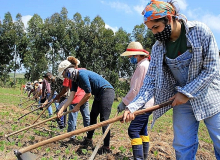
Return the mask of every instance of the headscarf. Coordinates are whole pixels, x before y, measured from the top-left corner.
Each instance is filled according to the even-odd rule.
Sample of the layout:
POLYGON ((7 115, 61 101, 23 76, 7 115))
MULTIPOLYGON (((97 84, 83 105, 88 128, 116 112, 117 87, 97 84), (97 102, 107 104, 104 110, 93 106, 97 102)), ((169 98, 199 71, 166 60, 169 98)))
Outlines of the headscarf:
POLYGON ((158 19, 164 17, 168 15, 170 15, 174 16, 176 12, 174 8, 169 3, 161 1, 153 0, 150 1, 152 2, 149 2, 142 13, 144 16, 144 22, 147 22, 151 20, 158 19))

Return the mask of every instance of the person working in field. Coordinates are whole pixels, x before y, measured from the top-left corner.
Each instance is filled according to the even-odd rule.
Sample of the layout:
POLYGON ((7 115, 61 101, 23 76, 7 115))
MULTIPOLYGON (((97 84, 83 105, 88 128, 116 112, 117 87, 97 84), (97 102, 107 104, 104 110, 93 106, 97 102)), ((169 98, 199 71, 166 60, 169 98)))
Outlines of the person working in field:
MULTIPOLYGON (((81 106, 93 95, 95 95, 90 114, 90 125, 96 124, 98 115, 100 114, 100 120, 101 122, 106 120, 109 119, 110 114, 115 95, 114 89, 113 87, 108 81, 98 74, 94 72, 87 70, 79 70, 74 68, 76 67, 69 62, 67 65, 67 61, 62 61, 64 62, 61 62, 58 68, 59 74, 64 76, 62 77, 72 80, 72 86, 70 96, 67 101, 63 106, 58 113, 58 117, 60 117, 65 109, 70 105, 72 101, 76 94, 77 88, 79 87, 84 90, 86 94, 83 97, 79 102, 73 109, 73 113, 79 111, 81 106)), ((110 153, 111 151, 109 147, 110 143, 110 130, 104 140, 104 145, 100 148, 98 152, 99 154, 106 153, 110 153)), ((92 131, 88 131, 87 136, 82 144, 93 147, 92 146, 92 139, 94 131, 93 129, 92 131)), ((108 126, 104 126, 103 128, 102 126, 103 134, 108 126)))
MULTIPOLYGON (((133 100, 138 93, 142 85, 147 71, 149 66, 150 60, 150 56, 148 51, 144 50, 142 45, 138 42, 131 42, 128 46, 126 52, 122 53, 121 56, 128 56, 130 60, 131 63, 137 65, 136 69, 131 79, 130 85, 130 89, 126 96, 123 98, 121 103, 119 104, 118 109, 119 112, 123 111, 128 104, 133 100)), ((129 137, 131 138, 131 142, 133 154, 134 159, 147 159, 148 155, 149 147, 149 138, 147 130, 148 120, 151 113, 147 113, 145 114, 136 116, 134 120, 130 123, 128 130, 129 137)), ((154 102, 154 98, 150 98, 152 99, 146 103, 142 108, 145 108, 149 106, 153 106, 154 102)))
MULTIPOLYGON (((159 104, 169 99, 174 101, 172 102, 173 112, 173 124, 174 136, 173 145, 176 155, 176 159, 186 160, 195 158, 199 142, 198 141, 198 134, 199 122, 203 120, 209 132, 209 134, 213 142, 216 159, 220 159, 220 85, 220 74, 219 51, 213 34, 209 28, 203 23, 194 21, 193 22, 189 21, 178 13, 172 1, 168 2, 159 1, 155 0, 151 0, 151 2, 147 4, 143 12, 145 25, 151 30, 157 40, 152 49, 151 54, 151 62, 142 87, 139 93, 129 105, 127 105, 122 119, 127 122, 134 119, 134 115, 133 112, 137 110, 147 103, 154 95, 155 99, 155 104, 159 104)), ((159 109, 153 112, 153 122, 168 110, 172 107, 170 106, 159 109)))
MULTIPOLYGON (((89 103, 87 100, 80 108, 80 111, 82 115, 83 119, 83 123, 84 127, 85 127, 89 126, 90 122, 89 103)), ((70 112, 68 118, 68 125, 67 132, 70 132, 75 130, 77 125, 77 122, 78 112, 70 112)), ((81 100, 84 97, 85 93, 80 87, 78 87, 74 97, 70 105, 69 106, 69 110, 72 110, 81 100)), ((69 65, 70 63, 74 66, 75 66, 74 68, 79 70, 84 68, 78 68, 78 66, 80 63, 80 61, 74 57, 73 56, 69 56, 66 61, 62 61, 65 63, 62 63, 64 68, 65 68, 65 65, 69 65)), ((65 78, 63 82, 63 86, 67 89, 66 90, 65 92, 61 92, 56 98, 60 97, 62 94, 66 93, 66 91, 72 88, 72 80, 65 78)), ((68 92, 67 91, 68 95, 64 101, 59 106, 58 112, 59 111, 61 107, 65 104, 70 93, 68 92)), ((75 141, 75 136, 73 136, 69 139, 74 143, 75 141)), ((63 79, 63 76, 61 74, 57 76, 60 77, 62 77, 63 79)))

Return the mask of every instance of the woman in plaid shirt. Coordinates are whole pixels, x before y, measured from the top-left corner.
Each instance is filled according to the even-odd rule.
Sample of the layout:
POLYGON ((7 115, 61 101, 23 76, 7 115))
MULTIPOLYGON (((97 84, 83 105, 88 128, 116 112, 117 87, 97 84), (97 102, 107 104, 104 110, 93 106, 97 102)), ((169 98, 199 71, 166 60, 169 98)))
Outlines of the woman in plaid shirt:
MULTIPOLYGON (((181 18, 172 2, 165 3, 167 2, 152 0, 145 8, 143 12, 145 24, 152 32, 157 40, 152 49, 151 54, 151 62, 142 87, 139 93, 129 105, 125 109, 123 120, 127 122, 134 119, 134 114, 132 113, 140 108, 154 96, 155 100, 155 104, 159 104, 169 99, 173 101, 172 105, 173 109, 173 123, 174 135, 173 146, 176 152, 176 159, 195 159, 196 152, 198 147, 198 133, 199 121, 203 120, 209 132, 211 138, 213 142, 216 158, 220 160, 220 76, 219 72, 220 68, 219 57, 219 51, 214 36, 208 27, 202 23, 194 21, 187 21, 185 17, 181 18)), ((157 118, 158 118, 171 108, 171 105, 153 112, 153 125, 157 118)))

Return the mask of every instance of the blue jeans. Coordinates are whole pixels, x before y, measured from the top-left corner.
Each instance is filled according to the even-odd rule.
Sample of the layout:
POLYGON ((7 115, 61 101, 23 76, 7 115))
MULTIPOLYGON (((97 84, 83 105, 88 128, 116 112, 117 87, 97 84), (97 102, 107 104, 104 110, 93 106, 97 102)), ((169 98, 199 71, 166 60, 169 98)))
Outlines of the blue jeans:
MULTIPOLYGON (((52 106, 50 105, 47 110, 48 110, 49 116, 52 116, 53 113, 52 106)), ((46 97, 47 95, 47 100, 49 98, 50 94, 51 93, 47 93, 46 97)))
MULTIPOLYGON (((87 101, 85 104, 84 104, 80 107, 80 111, 82 115, 83 119, 83 123, 84 127, 85 127, 89 126, 90 122, 89 104, 87 101)), ((67 132, 70 132, 75 130, 77 125, 77 120, 78 112, 73 113, 72 111, 71 113, 69 113, 68 121, 68 125, 67 132)), ((69 106, 69 110, 71 110, 78 104, 72 104, 69 106)), ((70 137, 73 138, 75 138, 75 136, 70 137)))
POLYGON ((148 136, 147 129, 148 120, 151 113, 150 111, 150 113, 146 113, 141 115, 136 116, 134 120, 133 121, 132 120, 128 129, 128 134, 131 139, 138 138, 140 138, 140 135, 148 136))
MULTIPOLYGON (((199 121, 196 120, 190 102, 187 102, 187 103, 173 107, 173 119, 174 135, 173 146, 175 150, 176 154, 176 159, 180 160, 184 160, 188 159, 195 160, 197 150, 198 146, 198 135, 199 121)), ((220 113, 217 113, 217 114, 209 118, 203 120, 207 128, 214 145, 215 155, 217 160, 220 160, 220 113)))

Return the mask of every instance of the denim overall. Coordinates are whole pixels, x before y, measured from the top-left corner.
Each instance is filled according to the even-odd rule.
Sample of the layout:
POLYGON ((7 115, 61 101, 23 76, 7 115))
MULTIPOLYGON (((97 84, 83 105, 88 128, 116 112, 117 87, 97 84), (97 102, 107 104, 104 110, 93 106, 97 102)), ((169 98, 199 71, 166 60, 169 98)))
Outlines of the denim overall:
MULTIPOLYGON (((199 121, 197 121, 194 115, 192 107, 189 101, 187 103, 173 107, 173 123, 174 135, 173 146, 175 150, 177 160, 187 160, 185 159, 195 160, 196 158, 196 154, 198 147, 198 133, 199 121)), ((169 67, 174 77, 177 81, 177 86, 181 86, 181 87, 185 86, 187 82, 188 76, 189 65, 191 61, 193 52, 191 54, 189 49, 186 52, 174 59, 169 59, 167 56, 165 60, 167 62, 166 63, 169 67)), ((216 122, 216 119, 220 118, 220 114, 217 114, 213 116, 204 120, 204 124, 205 123, 213 142, 218 140, 215 135, 218 134, 218 130, 214 128, 216 128, 220 127, 220 123, 214 127, 213 126, 213 122, 216 122)), ((220 158, 219 154, 218 154, 215 149, 216 157, 218 159, 220 158)), ((220 145, 220 144, 217 145, 219 146, 214 146, 219 149, 220 145)))

